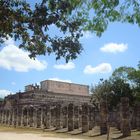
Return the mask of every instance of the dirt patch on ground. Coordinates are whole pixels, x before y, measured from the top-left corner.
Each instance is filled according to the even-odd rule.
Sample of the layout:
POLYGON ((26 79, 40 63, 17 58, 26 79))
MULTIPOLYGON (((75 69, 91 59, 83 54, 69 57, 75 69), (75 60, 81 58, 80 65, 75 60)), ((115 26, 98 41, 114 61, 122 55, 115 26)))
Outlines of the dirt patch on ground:
MULTIPOLYGON (((96 127, 91 131, 90 131, 87 133, 82 134, 77 130, 70 132, 65 132, 65 134, 62 130, 60 131, 53 131, 51 132, 48 130, 45 131, 40 129, 26 128, 20 128, 6 127, 0 126, 0 140, 64 140, 62 139, 69 140, 106 140, 107 135, 100 135, 99 133, 99 129, 100 128, 96 127)), ((110 135, 110 140, 122 139, 123 140, 140 140, 140 131, 133 130, 132 132, 132 136, 124 138, 121 137, 122 133, 114 128, 111 128, 110 135)))

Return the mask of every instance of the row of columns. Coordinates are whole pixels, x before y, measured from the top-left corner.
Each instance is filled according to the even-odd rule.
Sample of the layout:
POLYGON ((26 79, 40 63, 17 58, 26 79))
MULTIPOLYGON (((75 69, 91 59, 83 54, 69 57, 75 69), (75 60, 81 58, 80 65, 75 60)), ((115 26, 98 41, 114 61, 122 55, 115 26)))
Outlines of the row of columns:
POLYGON ((54 106, 48 105, 37 107, 30 107, 26 108, 19 107, 8 110, 0 110, 0 123, 3 124, 11 126, 31 127, 47 129, 52 128, 52 127, 58 130, 58 129, 67 128, 69 132, 70 131, 74 131, 72 130, 81 128, 82 132, 87 132, 93 128, 94 126, 94 117, 95 119, 94 111, 95 111, 93 106, 90 106, 87 104, 86 103, 81 106, 75 106, 75 105, 71 103, 67 106, 62 107, 61 104, 57 104, 54 106))
MULTIPOLYGON (((95 113, 95 109, 94 107, 87 104, 86 103, 80 106, 77 105, 77 106, 71 103, 70 104, 66 106, 62 106, 61 104, 57 103, 54 105, 50 105, 50 104, 43 106, 38 107, 32 106, 25 108, 20 107, 16 108, 16 107, 9 110, 0 110, 0 123, 2 124, 16 126, 28 127, 32 127, 46 129, 55 128, 56 130, 64 128, 67 128, 68 131, 72 131, 75 129, 80 129, 83 133, 87 132, 92 129, 95 125, 96 121, 95 117, 96 117, 95 113)), ((117 127, 122 131, 123 135, 123 136, 127 136, 131 135, 130 115, 129 106, 129 102, 128 98, 123 98, 121 99, 121 103, 119 109, 119 110, 116 121, 117 127)), ((99 114, 100 120, 100 133, 103 134, 107 134, 108 130, 109 120, 109 113, 106 101, 101 101, 100 104, 100 116, 99 114)), ((135 115, 136 121, 137 129, 140 130, 140 105, 139 103, 136 107, 136 117, 135 115)))

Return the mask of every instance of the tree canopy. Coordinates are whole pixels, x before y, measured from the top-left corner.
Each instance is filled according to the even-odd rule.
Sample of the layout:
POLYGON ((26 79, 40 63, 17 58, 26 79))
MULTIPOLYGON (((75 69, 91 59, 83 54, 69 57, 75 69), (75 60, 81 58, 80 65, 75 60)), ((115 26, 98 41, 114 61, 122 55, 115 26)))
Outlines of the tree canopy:
POLYGON ((111 110, 117 107, 117 105, 120 101, 121 97, 128 97, 130 102, 130 106, 132 106, 136 104, 138 102, 140 102, 140 65, 140 61, 138 64, 138 68, 129 67, 125 66, 121 66, 121 67, 115 69, 112 74, 110 78, 106 80, 101 79, 97 86, 96 85, 91 88, 92 97, 92 101, 95 106, 97 106, 97 103, 99 103, 101 99, 107 100, 109 107, 111 110))
POLYGON ((80 43, 79 38, 82 36, 83 32, 87 30, 93 32, 98 36, 100 36, 106 30, 109 23, 117 21, 122 22, 128 22, 134 24, 138 24, 140 27, 140 2, 136 0, 110 0, 112 1, 104 0, 42 0, 39 2, 34 2, 34 7, 29 0, 0 0, 0 43, 2 44, 4 41, 4 39, 8 39, 8 37, 14 38, 15 40, 19 40, 20 44, 19 47, 24 49, 30 52, 30 57, 36 57, 36 55, 42 55, 53 53, 56 55, 56 59, 60 59, 61 57, 65 58, 67 63, 70 59, 75 59, 81 53, 83 49, 80 43), (53 37, 47 32, 52 29, 49 26, 54 25, 59 31, 64 34, 61 36, 57 36, 53 37))

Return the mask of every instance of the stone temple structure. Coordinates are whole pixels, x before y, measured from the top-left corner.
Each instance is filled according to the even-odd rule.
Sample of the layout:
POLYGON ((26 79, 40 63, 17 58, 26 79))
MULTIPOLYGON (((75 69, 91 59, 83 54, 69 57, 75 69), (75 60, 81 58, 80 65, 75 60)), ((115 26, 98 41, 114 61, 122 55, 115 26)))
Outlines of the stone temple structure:
POLYGON ((89 108, 93 108, 92 107, 90 103, 89 87, 85 85, 81 85, 77 84, 60 82, 56 81, 49 80, 45 80, 45 81, 40 82, 40 86, 36 85, 35 86, 31 85, 29 85, 25 86, 25 90, 24 92, 20 92, 13 95, 9 95, 5 97, 4 101, 0 103, 0 123, 2 124, 14 126, 29 127, 41 128, 48 129, 52 128, 57 129, 64 128, 68 128, 68 131, 72 131, 72 130, 84 127, 82 130, 85 132, 87 132, 89 128, 89 124, 91 125, 90 120, 93 122, 89 114, 93 114, 88 112, 89 108))
POLYGON ((56 130, 65 128, 67 132, 68 131, 72 131, 78 129, 81 133, 85 133, 92 129, 96 126, 100 126, 100 134, 108 134, 110 126, 117 127, 123 134, 123 136, 131 136, 131 128, 135 129, 140 130, 140 103, 136 105, 134 110, 130 111, 129 106, 129 99, 126 97, 122 97, 120 104, 115 111, 109 112, 107 104, 107 100, 100 100, 100 108, 97 110, 91 103, 91 96, 89 93, 89 86, 71 83, 69 83, 48 80, 40 82, 40 85, 29 85, 25 86, 25 92, 19 92, 13 95, 9 95, 3 99, 5 100, 0 102, 0 125, 12 126, 17 127, 28 127, 46 129, 56 130))

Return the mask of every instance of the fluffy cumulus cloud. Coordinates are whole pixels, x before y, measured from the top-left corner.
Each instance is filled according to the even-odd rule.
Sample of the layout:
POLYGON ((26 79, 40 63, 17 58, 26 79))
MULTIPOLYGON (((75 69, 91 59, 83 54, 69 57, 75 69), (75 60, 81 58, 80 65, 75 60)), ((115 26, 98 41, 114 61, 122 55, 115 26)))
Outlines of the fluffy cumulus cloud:
POLYGON ((92 65, 87 65, 84 70, 85 75, 86 74, 90 74, 103 73, 108 73, 112 71, 112 68, 110 64, 108 63, 102 63, 97 66, 95 67, 90 66, 92 65))
POLYGON ((9 91, 4 89, 0 89, 0 98, 3 98, 8 95, 13 94, 13 93, 9 91))
POLYGON ((71 80, 66 80, 60 79, 56 77, 57 78, 51 78, 48 80, 58 81, 63 82, 72 83, 71 80))
POLYGON ((120 43, 122 44, 113 43, 110 43, 106 44, 102 47, 99 49, 103 52, 112 53, 117 53, 126 51, 128 49, 128 45, 126 44, 120 43))
POLYGON ((70 70, 75 68, 75 64, 73 62, 69 62, 65 64, 58 64, 54 65, 54 68, 57 69, 70 70))
POLYGON ((32 69, 39 70, 37 71, 43 70, 47 67, 47 63, 45 61, 41 61, 37 59, 30 59, 30 58, 28 55, 30 54, 26 52, 21 49, 18 48, 15 44, 13 40, 9 38, 10 39, 5 41, 5 46, 0 52, 0 67, 3 68, 7 69, 8 70, 12 70, 12 69, 19 72, 27 72, 32 69))

